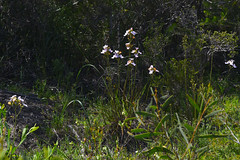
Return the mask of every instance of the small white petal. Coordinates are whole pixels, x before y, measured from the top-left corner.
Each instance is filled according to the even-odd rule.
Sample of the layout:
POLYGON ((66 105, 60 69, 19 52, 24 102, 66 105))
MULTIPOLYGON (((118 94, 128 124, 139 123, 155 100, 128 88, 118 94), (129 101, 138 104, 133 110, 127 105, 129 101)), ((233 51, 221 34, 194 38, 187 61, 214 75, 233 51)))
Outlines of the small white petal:
POLYGON ((151 70, 150 69, 149 74, 153 74, 153 70, 151 70))
POLYGON ((134 31, 131 32, 132 35, 136 35, 137 33, 134 31))

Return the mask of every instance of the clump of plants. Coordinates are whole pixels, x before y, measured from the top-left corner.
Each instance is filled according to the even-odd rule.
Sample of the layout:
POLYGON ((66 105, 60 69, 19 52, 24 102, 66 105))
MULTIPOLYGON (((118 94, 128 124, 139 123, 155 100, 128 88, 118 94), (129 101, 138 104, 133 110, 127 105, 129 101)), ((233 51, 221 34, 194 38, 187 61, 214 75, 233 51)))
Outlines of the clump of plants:
POLYGON ((35 125, 28 130, 28 128, 24 128, 22 129, 22 133, 20 141, 17 145, 16 142, 16 136, 18 136, 17 133, 16 129, 17 119, 22 110, 23 107, 28 107, 24 100, 19 96, 13 95, 8 102, 8 105, 14 108, 15 113, 13 117, 12 117, 14 120, 14 127, 10 129, 6 121, 7 111, 7 106, 3 105, 5 104, 0 104, 0 130, 0 136, 1 134, 0 141, 0 159, 22 159, 20 158, 22 157, 17 154, 16 153, 17 150, 26 139, 28 135, 37 130, 39 127, 35 125))

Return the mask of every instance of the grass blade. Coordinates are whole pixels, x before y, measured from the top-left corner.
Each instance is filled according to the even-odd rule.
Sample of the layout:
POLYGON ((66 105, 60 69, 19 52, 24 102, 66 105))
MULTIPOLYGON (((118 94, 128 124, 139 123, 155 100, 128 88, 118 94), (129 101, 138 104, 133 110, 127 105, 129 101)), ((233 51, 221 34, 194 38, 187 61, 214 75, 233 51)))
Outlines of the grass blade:
MULTIPOLYGON (((157 152, 160 152, 172 154, 174 153, 165 147, 163 146, 161 147, 154 147, 151 149, 147 151, 146 151, 142 153, 147 153, 149 156, 157 152)), ((170 158, 171 160, 171 158, 167 156, 169 160, 170 158)))
POLYGON ((192 106, 199 112, 200 112, 200 108, 198 104, 194 101, 194 99, 187 94, 186 97, 187 95, 188 100, 191 105, 192 106))
POLYGON ((194 128, 190 125, 186 123, 185 122, 184 126, 188 131, 193 132, 194 130, 194 128))
POLYGON ((134 136, 135 139, 139 139, 150 138, 154 136, 157 136, 163 134, 159 132, 148 132, 146 133, 135 135, 134 136))
POLYGON ((173 96, 171 96, 161 105, 164 110, 167 106, 168 106, 171 101, 173 96))
POLYGON ((162 126, 162 124, 171 116, 168 114, 166 114, 161 120, 157 126, 154 131, 157 132, 162 126))
POLYGON ((135 129, 131 129, 131 132, 134 133, 147 132, 147 130, 142 128, 137 128, 135 129))
POLYGON ((143 111, 140 111, 136 112, 136 113, 143 116, 156 117, 157 117, 157 115, 147 112, 143 111))
POLYGON ((201 135, 196 137, 199 138, 221 138, 229 136, 228 134, 216 135, 212 134, 208 134, 206 135, 201 135))
POLYGON ((90 64, 87 64, 85 65, 80 68, 76 77, 76 80, 78 80, 80 74, 83 69, 83 68, 87 67, 91 67, 95 69, 99 74, 100 72, 94 65, 90 64))
POLYGON ((215 115, 224 110, 216 110, 218 111, 214 111, 204 117, 205 118, 213 117, 215 115))
POLYGON ((189 143, 186 135, 182 129, 182 126, 179 118, 177 112, 176 114, 178 121, 179 127, 178 128, 182 135, 187 144, 189 143))

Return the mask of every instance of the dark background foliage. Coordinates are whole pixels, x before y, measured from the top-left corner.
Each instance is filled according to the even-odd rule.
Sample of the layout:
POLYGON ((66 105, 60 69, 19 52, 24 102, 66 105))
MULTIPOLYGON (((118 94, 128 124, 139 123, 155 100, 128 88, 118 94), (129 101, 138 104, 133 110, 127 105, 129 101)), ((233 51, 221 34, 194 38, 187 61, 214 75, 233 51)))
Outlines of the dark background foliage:
MULTIPOLYGON (((71 87, 71 84, 76 84, 81 87, 89 89, 94 89, 100 76, 92 70, 84 69, 80 76, 81 78, 76 81, 76 76, 80 68, 86 64, 94 64, 96 67, 105 66, 100 53, 103 45, 107 44, 114 49, 125 50, 125 40, 123 36, 126 30, 132 27, 138 34, 135 43, 144 54, 142 63, 137 67, 140 71, 152 64, 156 65, 162 73, 172 57, 178 60, 183 60, 187 52, 192 64, 202 72, 209 69, 209 61, 204 59, 208 50, 202 50, 196 47, 202 34, 208 31, 226 31, 230 33, 236 32, 236 36, 239 36, 239 29, 240 15, 239 2, 226 0, 219 1, 215 0, 210 1, 206 0, 154 0, 150 1, 142 0, 134 0, 130 1, 126 0, 87 0, 70 1, 54 0, 47 1, 43 0, 39 1, 35 0, 0 0, 0 76, 2 80, 10 79, 14 81, 23 83, 27 86, 32 86, 36 80, 41 80, 46 79, 53 85, 59 85, 65 88, 71 87), (184 51, 183 42, 183 36, 188 36, 188 49, 184 51), (201 61, 195 57, 201 57, 201 61)), ((222 51, 225 53, 215 55, 214 65, 217 65, 218 70, 213 70, 221 73, 227 69, 224 63, 227 59, 222 56, 230 51, 222 51)), ((142 71, 142 74, 147 74, 147 71, 142 71)), ((236 55, 235 60, 240 60, 236 55)))

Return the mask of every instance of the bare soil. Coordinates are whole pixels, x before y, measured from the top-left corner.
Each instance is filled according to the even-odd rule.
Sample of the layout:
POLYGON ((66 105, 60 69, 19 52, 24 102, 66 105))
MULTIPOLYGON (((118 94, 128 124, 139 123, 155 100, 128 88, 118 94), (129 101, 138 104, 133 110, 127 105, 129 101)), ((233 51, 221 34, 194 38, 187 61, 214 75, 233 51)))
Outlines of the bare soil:
POLYGON ((51 105, 47 105, 40 100, 37 96, 32 94, 26 95, 14 92, 3 90, 0 89, 0 102, 1 104, 5 104, 7 112, 7 115, 6 120, 7 124, 12 131, 11 132, 11 140, 13 141, 14 126, 14 122, 15 112, 17 113, 20 111, 19 108, 14 108, 14 106, 11 106, 7 104, 11 96, 15 95, 20 96, 24 99, 26 104, 27 104, 27 107, 23 107, 20 113, 17 118, 16 123, 16 134, 15 142, 15 146, 18 145, 21 139, 22 130, 26 127, 29 129, 36 124, 36 126, 39 126, 39 129, 34 132, 35 133, 30 134, 20 148, 25 149, 34 149, 40 141, 46 141, 47 139, 46 130, 49 125, 50 121, 51 118, 48 116, 51 111, 51 105))

